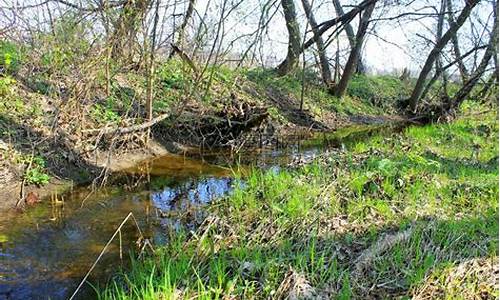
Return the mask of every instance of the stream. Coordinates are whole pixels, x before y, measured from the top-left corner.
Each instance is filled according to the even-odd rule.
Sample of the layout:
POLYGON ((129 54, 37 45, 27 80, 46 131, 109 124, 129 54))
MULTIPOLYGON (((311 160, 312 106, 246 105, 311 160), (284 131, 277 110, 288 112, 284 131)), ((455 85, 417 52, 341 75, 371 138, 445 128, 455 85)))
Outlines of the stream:
MULTIPOLYGON (((54 195, 23 213, 12 211, 0 212, 0 299, 66 299, 70 297, 122 220, 131 212, 135 218, 143 235, 155 245, 166 244, 168 240, 166 232, 183 227, 192 228, 204 218, 203 209, 194 209, 230 193, 233 185, 242 183, 234 178, 234 169, 245 170, 252 166, 263 169, 284 167, 295 162, 310 159, 331 149, 348 147, 353 143, 382 135, 388 135, 400 130, 401 125, 358 125, 345 128, 329 134, 319 134, 308 139, 288 138, 271 146, 234 155, 226 150, 206 152, 188 156, 168 155, 140 163, 135 167, 117 175, 121 180, 106 187, 95 189, 88 187, 76 187, 61 195, 54 195)), ((130 250, 136 251, 136 241, 142 236, 133 222, 126 222, 121 231, 121 248, 119 238, 113 241, 87 280, 93 285, 104 285, 121 266, 126 268, 130 250)), ((88 283, 78 292, 77 299, 92 299, 97 296, 88 283)))

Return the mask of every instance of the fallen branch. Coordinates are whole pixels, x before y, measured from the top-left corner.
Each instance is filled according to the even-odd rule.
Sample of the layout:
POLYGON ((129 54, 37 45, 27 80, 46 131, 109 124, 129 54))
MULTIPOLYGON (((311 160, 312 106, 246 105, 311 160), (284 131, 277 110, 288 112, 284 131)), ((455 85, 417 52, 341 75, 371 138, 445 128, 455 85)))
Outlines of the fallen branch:
POLYGON ((162 121, 170 116, 171 115, 167 113, 156 117, 149 121, 144 123, 123 128, 118 127, 110 128, 102 128, 96 129, 82 130, 82 133, 99 133, 103 135, 116 134, 125 134, 137 131, 139 131, 147 129, 162 121))
POLYGON ((361 278, 363 275, 366 267, 373 263, 374 260, 382 255, 382 253, 390 249, 399 243, 405 242, 410 238, 414 231, 414 227, 412 226, 405 230, 397 232, 393 234, 387 234, 383 236, 379 239, 370 247, 362 252, 358 257, 356 261, 353 269, 353 273, 355 276, 355 278, 361 278))

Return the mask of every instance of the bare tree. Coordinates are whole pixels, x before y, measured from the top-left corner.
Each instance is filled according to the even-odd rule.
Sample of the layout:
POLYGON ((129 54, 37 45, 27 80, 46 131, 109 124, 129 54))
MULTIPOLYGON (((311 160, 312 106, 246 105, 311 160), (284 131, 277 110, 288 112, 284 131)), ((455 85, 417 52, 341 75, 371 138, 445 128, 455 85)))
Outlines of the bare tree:
POLYGON ((120 15, 114 26, 114 30, 110 38, 111 44, 112 46, 111 55, 113 59, 126 62, 131 62, 134 47, 137 40, 137 35, 139 27, 146 15, 152 0, 126 0, 124 3, 120 11, 120 15))
POLYGON ((458 31, 468 18, 473 8, 478 4, 480 0, 470 0, 466 2, 465 6, 458 17, 456 23, 448 29, 444 35, 437 42, 434 47, 431 51, 427 58, 425 63, 420 73, 411 96, 409 100, 409 106, 412 111, 415 112, 418 103, 422 95, 428 75, 429 75, 436 60, 440 54, 442 50, 446 45, 454 34, 458 31))
MULTIPOLYGON (((473 89, 477 84, 484 74, 490 62, 494 55, 497 50, 498 42, 498 21, 497 14, 495 14, 493 31, 490 36, 490 40, 484 54, 482 59, 477 68, 471 75, 467 82, 466 81, 459 91, 455 94, 453 103, 451 109, 459 107, 462 102, 467 98, 473 89)), ((496 12, 498 5, 497 0, 493 1, 493 7, 496 12)))
MULTIPOLYGON (((469 75, 468 76, 468 71, 463 61, 464 60, 459 59, 461 56, 461 52, 458 37, 456 33, 452 35, 452 43, 454 52, 453 52, 456 59, 458 59, 458 69, 460 73, 462 80, 462 82, 466 82, 469 75)), ((446 0, 446 4, 448 11, 448 22, 450 26, 455 26, 455 19, 453 11, 452 1, 450 0, 446 0)))
MULTIPOLYGON (((178 49, 182 49, 182 44, 184 41, 185 31, 188 24, 193 14, 195 5, 196 4, 196 0, 189 0, 188 6, 185 13, 183 21, 179 28, 177 29, 176 30, 178 36, 177 37, 176 46, 181 48, 178 49)), ((169 58, 173 57, 173 56, 176 52, 174 48, 173 48, 169 54, 169 58)))
POLYGON ((278 67, 278 72, 282 75, 287 73, 297 64, 299 56, 304 51, 316 43, 319 37, 332 28, 336 27, 334 31, 337 31, 345 25, 352 21, 357 15, 361 13, 370 6, 378 2, 378 0, 365 0, 355 6, 348 12, 343 15, 324 22, 318 25, 316 34, 300 46, 299 28, 296 19, 295 9, 292 0, 282 0, 282 5, 290 2, 294 10, 290 10, 288 5, 286 5, 288 12, 288 18, 285 11, 285 20, 295 20, 295 22, 287 22, 287 28, 289 32, 289 50, 285 59, 278 67))
POLYGON ((356 36, 355 47, 351 51, 343 73, 341 79, 336 87, 334 92, 335 96, 339 97, 343 96, 347 88, 348 83, 353 74, 356 69, 356 65, 359 60, 359 58, 363 43, 369 23, 372 14, 375 7, 375 2, 367 7, 362 16, 360 22, 356 36))
POLYGON ((151 37, 151 46, 149 59, 148 72, 146 77, 147 79, 147 95, 146 102, 147 120, 150 121, 153 119, 153 95, 154 73, 154 65, 155 53, 157 29, 158 22, 159 16, 159 8, 160 0, 156 0, 155 14, 154 18, 154 22, 151 37))
MULTIPOLYGON (((446 11, 446 0, 441 0, 441 3, 439 11, 438 18, 436 34, 436 43, 440 40, 443 34, 444 19, 446 11)), ((448 79, 447 76, 448 76, 446 71, 442 71, 441 73, 442 81, 442 93, 441 95, 448 103, 449 99, 447 88, 447 83, 448 79)), ((436 62, 436 74, 441 69, 443 65, 441 52, 437 57, 436 62)), ((456 37, 456 33, 454 36, 456 37)))

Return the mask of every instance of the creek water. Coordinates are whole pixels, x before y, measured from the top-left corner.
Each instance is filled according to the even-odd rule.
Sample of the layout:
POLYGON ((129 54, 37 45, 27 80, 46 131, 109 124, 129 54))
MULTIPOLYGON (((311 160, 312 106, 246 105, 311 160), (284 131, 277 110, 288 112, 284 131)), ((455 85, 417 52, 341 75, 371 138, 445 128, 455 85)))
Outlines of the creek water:
POLYGON ((23 213, 12 211, 0 212, 0 299, 68 299, 124 218, 131 212, 140 228, 141 234, 134 222, 126 222, 119 237, 113 241, 89 277, 88 282, 78 294, 76 299, 92 299, 96 297, 91 285, 104 285, 121 266, 126 267, 130 250, 137 252, 137 240, 142 236, 155 245, 168 243, 166 232, 183 227, 194 227, 204 218, 202 206, 229 193, 233 186, 242 182, 233 178, 235 173, 242 172, 252 166, 259 168, 280 168, 294 162, 309 159, 328 150, 351 145, 356 142, 375 136, 394 133, 401 125, 361 125, 350 127, 326 134, 319 134, 307 139, 299 138, 285 138, 270 147, 240 153, 236 155, 224 150, 193 154, 189 157, 169 155, 140 163, 135 167, 113 176, 120 178, 104 188, 77 187, 61 195, 54 195, 23 213))

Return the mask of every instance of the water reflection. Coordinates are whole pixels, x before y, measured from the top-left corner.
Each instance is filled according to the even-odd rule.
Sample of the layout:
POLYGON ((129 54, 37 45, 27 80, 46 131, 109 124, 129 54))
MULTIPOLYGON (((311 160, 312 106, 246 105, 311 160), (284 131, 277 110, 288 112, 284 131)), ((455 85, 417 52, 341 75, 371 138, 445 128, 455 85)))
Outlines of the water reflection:
POLYGON ((231 189, 232 178, 222 178, 210 177, 197 181, 188 181, 177 186, 173 187, 167 187, 158 192, 152 192, 151 199, 154 206, 164 211, 169 210, 183 210, 187 209, 194 204, 206 204, 215 199, 223 195, 231 189))
MULTIPOLYGON (((141 228, 154 243, 165 243, 167 228, 194 227, 203 216, 196 208, 226 194, 231 188, 233 179, 225 176, 227 169, 219 168, 201 162, 197 167, 194 161, 179 157, 172 157, 154 163, 148 162, 148 167, 160 175, 150 177, 150 183, 136 191, 130 191, 119 186, 108 187, 92 192, 86 188, 79 188, 65 195, 64 203, 51 201, 47 201, 23 214, 9 212, 0 222, 0 299, 66 299, 77 285, 124 217, 131 211, 136 217, 141 228), (180 168, 183 163, 187 168, 180 168)), ((119 242, 115 241, 90 278, 91 283, 109 277, 121 264, 118 258, 119 242)), ((133 250, 139 234, 133 224, 127 224, 122 232, 124 252, 133 250)), ((83 299, 93 298, 91 289, 87 286, 80 296, 83 299)))

